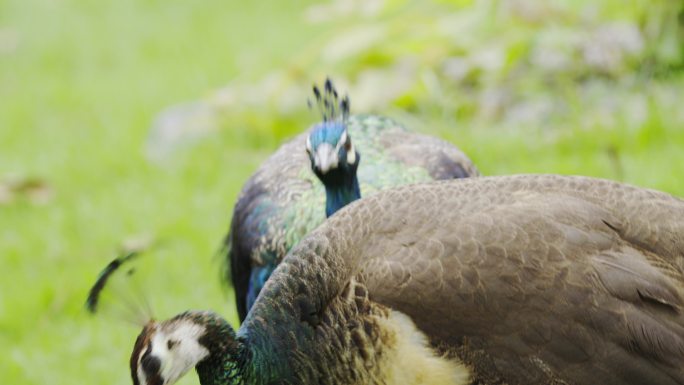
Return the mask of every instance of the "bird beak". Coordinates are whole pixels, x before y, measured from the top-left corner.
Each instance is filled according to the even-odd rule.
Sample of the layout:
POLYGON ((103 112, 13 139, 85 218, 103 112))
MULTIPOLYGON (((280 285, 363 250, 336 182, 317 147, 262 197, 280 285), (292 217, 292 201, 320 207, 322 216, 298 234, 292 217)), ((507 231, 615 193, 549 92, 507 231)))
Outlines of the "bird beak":
POLYGON ((314 164, 322 174, 325 174, 332 169, 337 168, 338 164, 338 155, 334 148, 328 143, 322 143, 317 147, 316 152, 314 156, 314 164))

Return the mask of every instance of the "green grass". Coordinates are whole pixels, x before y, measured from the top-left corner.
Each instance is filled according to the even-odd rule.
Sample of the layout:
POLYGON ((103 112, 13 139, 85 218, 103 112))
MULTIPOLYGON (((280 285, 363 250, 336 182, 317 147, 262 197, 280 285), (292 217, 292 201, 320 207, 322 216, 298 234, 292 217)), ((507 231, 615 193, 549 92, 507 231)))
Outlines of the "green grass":
MULTIPOLYGON (((162 244, 147 256, 160 271, 144 286, 152 288, 151 298, 159 318, 190 308, 213 308, 234 321, 232 297, 221 292, 214 255, 228 226, 233 202, 242 183, 270 149, 242 149, 239 135, 222 135, 215 141, 206 141, 165 164, 152 164, 145 159, 144 148, 149 128, 156 114, 168 105, 200 97, 238 77, 255 76, 281 61, 315 30, 305 27, 291 28, 299 23, 299 11, 279 2, 248 5, 207 0, 196 4, 183 1, 124 1, 76 1, 0 1, 0 31, 17 46, 0 55, 0 181, 15 175, 39 178, 48 183, 54 195, 46 205, 35 205, 24 199, 0 207, 0 253, 2 276, 0 287, 0 384, 130 384, 126 361, 138 330, 112 318, 89 318, 83 311, 85 296, 96 275, 115 254, 121 242, 132 236, 150 234, 162 244), (248 30, 251 44, 244 38, 248 30)), ((195 376, 188 376, 183 383, 197 383, 195 376)))
MULTIPOLYGON (((158 244, 145 257, 147 267, 154 270, 144 283, 158 317, 166 317, 190 308, 214 309, 235 322, 233 299, 219 288, 217 262, 213 257, 228 226, 233 202, 243 182, 283 137, 304 129, 312 116, 297 113, 281 117, 273 106, 248 114, 223 111, 222 130, 192 144, 161 163, 147 161, 144 150, 151 123, 158 112, 175 103, 208 97, 213 90, 237 79, 244 84, 279 69, 297 72, 305 87, 322 73, 344 73, 349 64, 328 66, 293 54, 317 45, 329 26, 302 23, 303 3, 288 2, 150 1, 43 0, 39 1, 0 0, 0 182, 18 176, 38 179, 48 184, 53 198, 41 205, 22 197, 0 207, 0 384, 128 384, 127 358, 139 329, 107 317, 88 317, 83 310, 84 299, 99 270, 115 255, 123 240, 149 234, 158 244), (313 67, 309 74, 302 61, 313 67)), ((547 124, 554 128, 519 125, 510 126, 484 120, 459 118, 459 112, 444 112, 448 105, 431 108, 411 101, 404 110, 402 101, 385 111, 413 127, 451 139, 469 153, 485 174, 548 172, 602 176, 684 195, 684 132, 677 94, 671 97, 646 97, 647 113, 642 121, 634 123, 624 109, 614 116, 580 108, 547 124)), ((672 74, 673 88, 683 89, 681 75, 672 74)), ((189 375, 181 383, 198 383, 195 375, 189 375)))

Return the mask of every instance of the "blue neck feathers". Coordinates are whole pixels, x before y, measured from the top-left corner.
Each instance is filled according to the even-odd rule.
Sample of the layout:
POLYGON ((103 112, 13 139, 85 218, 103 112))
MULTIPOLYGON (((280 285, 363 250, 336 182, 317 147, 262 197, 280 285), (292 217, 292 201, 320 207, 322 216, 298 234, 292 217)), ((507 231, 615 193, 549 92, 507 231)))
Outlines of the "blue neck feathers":
POLYGON ((337 211, 345 206, 361 197, 359 185, 355 168, 349 178, 344 178, 343 183, 332 185, 326 185, 326 216, 330 217, 337 211))

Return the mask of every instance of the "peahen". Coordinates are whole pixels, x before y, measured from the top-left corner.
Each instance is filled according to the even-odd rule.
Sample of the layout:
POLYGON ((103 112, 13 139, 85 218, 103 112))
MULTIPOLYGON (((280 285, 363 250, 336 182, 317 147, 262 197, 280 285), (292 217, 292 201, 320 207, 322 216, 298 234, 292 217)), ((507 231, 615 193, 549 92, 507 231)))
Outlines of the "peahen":
POLYGON ((187 312, 162 322, 150 321, 137 339, 130 363, 135 385, 171 384, 195 365, 201 385, 250 384, 642 384, 684 384, 684 201, 660 192, 599 179, 545 175, 522 175, 427 183, 384 191, 350 204, 300 241, 275 271, 237 333, 214 312, 187 312))
POLYGON ((321 90, 314 85, 314 94, 323 119, 308 132, 283 145, 278 151, 265 161, 245 185, 234 208, 230 231, 226 239, 225 278, 231 281, 235 292, 239 318, 243 320, 264 284, 279 262, 300 239, 340 208, 364 195, 368 196, 380 190, 406 184, 442 179, 460 178, 478 175, 478 171, 469 159, 454 145, 433 137, 408 131, 391 119, 373 115, 349 116, 349 98, 340 98, 329 78, 321 90))

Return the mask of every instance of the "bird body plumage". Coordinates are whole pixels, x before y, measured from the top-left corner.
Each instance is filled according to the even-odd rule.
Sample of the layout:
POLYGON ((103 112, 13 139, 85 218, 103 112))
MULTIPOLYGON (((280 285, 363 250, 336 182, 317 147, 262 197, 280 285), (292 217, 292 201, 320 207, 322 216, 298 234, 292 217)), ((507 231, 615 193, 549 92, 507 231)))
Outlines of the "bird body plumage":
MULTIPOLYGON (((308 133, 304 133, 284 145, 265 161, 244 186, 235 206, 230 231, 226 239, 226 260, 225 277, 231 279, 235 292, 239 315, 242 320, 268 277, 289 250, 305 235, 325 220, 327 211, 332 211, 329 206, 340 206, 342 202, 353 201, 342 189, 337 192, 327 191, 311 169, 311 162, 305 151, 308 133)), ((381 190, 400 185, 440 179, 459 178, 478 175, 478 171, 466 155, 453 145, 436 138, 409 131, 391 119, 373 115, 348 116, 345 122, 346 129, 363 158, 355 176, 358 180, 358 188, 364 196, 369 196, 381 190)), ((319 124, 327 124, 330 129, 320 131, 320 141, 334 142, 341 134, 336 122, 327 121, 319 124)))
POLYGON ((223 335, 240 355, 216 353, 241 375, 232 382, 202 380, 203 385, 233 383, 256 384, 391 384, 395 378, 412 378, 430 383, 432 373, 447 374, 443 383, 464 384, 468 375, 475 384, 684 384, 684 220, 684 201, 664 193, 594 178, 545 175, 524 175, 478 178, 413 185, 384 191, 346 206, 299 242, 278 266, 236 335, 223 335))

